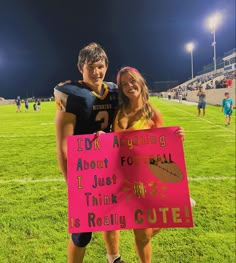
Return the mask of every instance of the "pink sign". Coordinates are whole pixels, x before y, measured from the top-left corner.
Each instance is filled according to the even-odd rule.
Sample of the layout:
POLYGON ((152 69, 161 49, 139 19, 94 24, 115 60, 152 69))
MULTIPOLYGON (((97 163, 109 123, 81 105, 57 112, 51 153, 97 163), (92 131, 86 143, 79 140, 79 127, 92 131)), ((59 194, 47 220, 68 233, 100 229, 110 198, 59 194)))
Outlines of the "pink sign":
POLYGON ((98 138, 93 134, 72 136, 68 137, 68 220, 70 233, 104 231, 122 229, 133 229, 155 227, 165 228, 188 227, 193 227, 192 215, 185 164, 182 141, 176 133, 177 127, 164 128, 116 133, 102 134, 98 138))

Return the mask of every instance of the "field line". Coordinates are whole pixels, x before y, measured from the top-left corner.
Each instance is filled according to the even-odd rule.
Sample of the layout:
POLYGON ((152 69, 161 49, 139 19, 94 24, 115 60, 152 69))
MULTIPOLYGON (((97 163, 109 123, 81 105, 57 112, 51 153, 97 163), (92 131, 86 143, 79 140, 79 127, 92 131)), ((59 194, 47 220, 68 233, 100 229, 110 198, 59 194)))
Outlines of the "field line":
MULTIPOLYGON (((35 179, 26 179, 22 178, 22 179, 1 180, 0 179, 0 184, 9 183, 26 183, 24 184, 32 183, 30 184, 39 183, 43 183, 60 182, 65 182, 65 179, 63 178, 53 178, 35 179)), ((212 177, 190 177, 189 176, 188 181, 213 181, 230 180, 235 180, 235 177, 233 176, 228 177, 224 176, 216 177, 210 176, 212 177)))
POLYGON ((58 182, 65 182, 65 179, 63 178, 47 178, 37 179, 33 179, 21 178, 23 179, 18 179, 4 180, 0 180, 0 184, 9 183, 37 183, 58 182))
POLYGON ((41 123, 41 125, 55 125, 55 123, 53 122, 50 122, 46 123, 41 123))
POLYGON ((215 177, 211 176, 212 177, 188 177, 188 181, 214 181, 229 180, 235 180, 236 178, 233 176, 227 177, 223 176, 219 177, 215 177))
POLYGON ((32 135, 0 135, 0 138, 8 138, 6 139, 11 138, 18 138, 33 137, 44 137, 51 136, 55 136, 55 134, 36 134, 32 135))

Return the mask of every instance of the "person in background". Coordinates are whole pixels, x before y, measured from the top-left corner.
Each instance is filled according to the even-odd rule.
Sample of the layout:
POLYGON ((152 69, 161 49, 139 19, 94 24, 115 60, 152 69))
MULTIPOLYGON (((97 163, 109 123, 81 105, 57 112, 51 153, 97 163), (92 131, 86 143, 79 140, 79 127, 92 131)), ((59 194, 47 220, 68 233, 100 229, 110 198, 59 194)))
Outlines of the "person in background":
POLYGON ((16 110, 17 114, 19 112, 21 112, 21 101, 20 96, 17 96, 16 100, 15 101, 16 106, 16 110))
POLYGON ((37 110, 39 110, 40 112, 41 108, 41 101, 38 97, 36 104, 37 102, 37 110))
MULTIPOLYGON (((119 98, 121 103, 114 120, 113 127, 113 132, 121 132, 135 130, 139 130, 163 127, 163 119, 161 114, 159 110, 154 107, 149 101, 149 91, 146 83, 143 77, 136 68, 129 67, 124 67, 117 73, 117 82, 119 93, 119 98)), ((141 263, 151 263, 152 252, 151 243, 151 238, 161 230, 158 228, 148 228, 144 229, 133 229, 134 235, 135 249, 141 263)), ((180 137, 184 138, 184 130, 181 128, 176 131, 180 137)))
POLYGON ((222 101, 222 111, 224 112, 225 118, 225 126, 226 126, 230 125, 231 117, 231 116, 233 112, 233 103, 234 105, 232 98, 230 96, 229 92, 226 92, 224 93, 225 97, 222 101))
POLYGON ((181 86, 179 86, 178 91, 178 97, 179 103, 182 103, 183 93, 181 86))
POLYGON ((36 101, 34 101, 33 108, 34 112, 37 112, 38 110, 38 106, 36 101))
MULTIPOLYGON (((56 120, 56 133, 57 155, 60 169, 64 176, 67 183, 67 146, 66 139, 68 135, 91 134, 99 131, 110 132, 111 126, 118 103, 118 93, 116 84, 103 81, 108 68, 108 58, 103 48, 98 43, 91 43, 79 52, 77 68, 82 75, 82 80, 76 81, 68 81, 58 84, 54 90, 55 99, 57 107, 56 120)), ((68 263, 79 263, 83 262, 86 248, 92 238, 92 232, 88 233, 73 233, 69 241, 68 250, 68 263)), ((119 252, 119 231, 108 231, 103 233, 105 244, 107 251, 107 261, 110 263, 121 263, 122 261, 119 252)), ((98 254, 98 258, 92 262, 104 262, 98 254)))
POLYGON ((197 116, 200 117, 201 111, 202 108, 202 115, 205 116, 206 112, 206 93, 207 92, 203 91, 203 87, 201 86, 199 86, 199 91, 198 89, 197 95, 199 98, 198 105, 197 107, 198 111, 197 116))
POLYGON ((29 106, 29 102, 27 97, 24 101, 25 107, 25 112, 28 112, 29 106))

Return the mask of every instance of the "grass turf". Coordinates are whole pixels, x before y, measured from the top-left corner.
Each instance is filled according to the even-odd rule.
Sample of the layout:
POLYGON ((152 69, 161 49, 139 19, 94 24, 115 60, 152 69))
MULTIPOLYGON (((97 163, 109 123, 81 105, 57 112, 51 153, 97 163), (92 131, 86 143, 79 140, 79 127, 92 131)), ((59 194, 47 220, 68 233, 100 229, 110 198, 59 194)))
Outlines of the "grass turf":
MULTIPOLYGON (((61 263, 66 262, 66 256, 67 243, 69 236, 67 232, 67 196, 65 184, 58 168, 56 159, 54 117, 55 113, 55 106, 53 102, 44 102, 40 112, 33 112, 32 105, 28 113, 15 113, 15 105, 0 105, 0 234, 0 262, 5 263, 52 262, 61 263)), ((153 255, 153 263, 161 262, 165 263, 178 262, 235 262, 235 120, 235 114, 229 127, 224 127, 224 116, 219 107, 207 105, 205 118, 196 118, 197 112, 196 105, 151 98, 154 105, 161 110, 164 120, 165 126, 181 126, 185 129, 186 135, 184 147, 187 170, 191 195, 197 202, 193 212, 194 216, 195 227, 190 229, 165 229, 152 239, 153 255)), ((105 257, 106 253, 101 233, 94 233, 92 241, 86 251, 85 263, 97 263, 106 262, 105 257)), ((133 234, 131 230, 121 231, 120 253, 127 263, 138 263, 133 244, 133 234)))

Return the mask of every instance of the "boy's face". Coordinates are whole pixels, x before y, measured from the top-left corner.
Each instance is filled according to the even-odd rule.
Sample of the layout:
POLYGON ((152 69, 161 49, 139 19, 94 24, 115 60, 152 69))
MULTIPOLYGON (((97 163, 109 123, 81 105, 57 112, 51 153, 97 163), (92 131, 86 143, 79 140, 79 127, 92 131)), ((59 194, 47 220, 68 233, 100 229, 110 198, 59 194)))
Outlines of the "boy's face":
POLYGON ((229 98, 229 94, 225 94, 225 97, 226 99, 229 98))
POLYGON ((101 61, 93 62, 89 62, 85 63, 82 69, 80 69, 80 73, 81 72, 83 76, 83 80, 88 86, 92 88, 96 88, 101 87, 102 84, 105 77, 106 72, 108 67, 107 66, 104 60, 99 60, 101 61))

